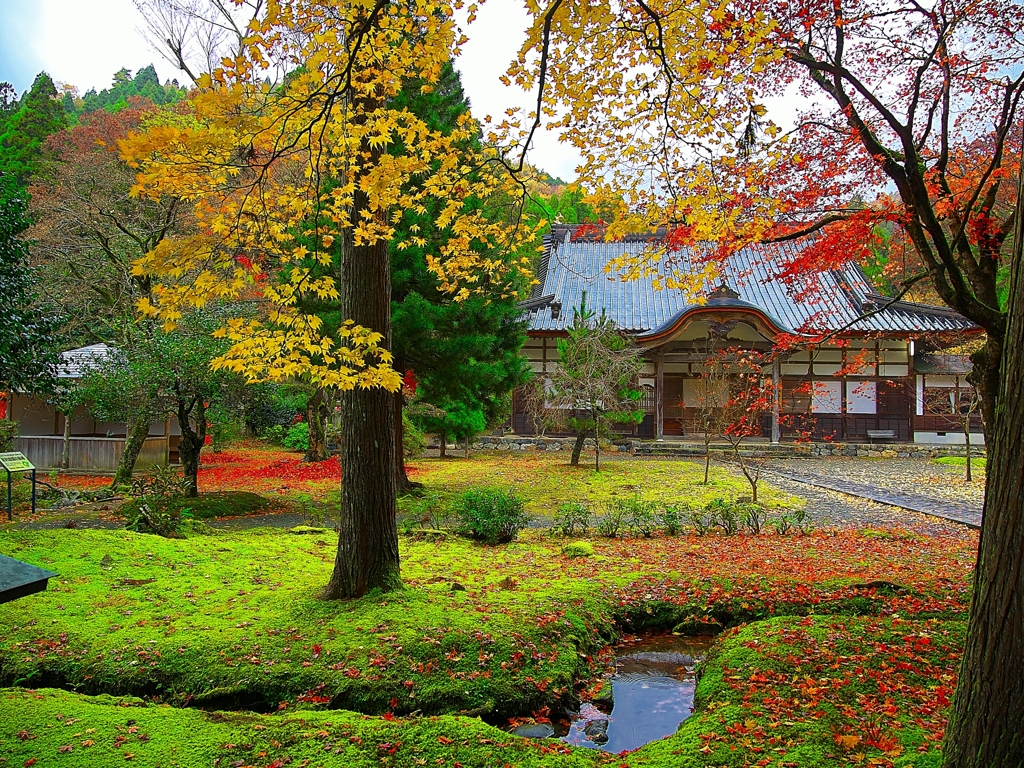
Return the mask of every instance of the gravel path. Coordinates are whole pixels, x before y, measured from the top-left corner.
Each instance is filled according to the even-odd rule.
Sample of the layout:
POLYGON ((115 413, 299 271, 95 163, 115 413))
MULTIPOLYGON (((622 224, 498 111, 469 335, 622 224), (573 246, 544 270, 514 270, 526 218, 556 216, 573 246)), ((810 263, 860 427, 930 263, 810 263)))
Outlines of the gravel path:
POLYGON ((773 486, 804 500, 809 517, 822 528, 879 528, 900 527, 909 529, 922 535, 935 536, 957 535, 963 532, 963 526, 920 513, 809 485, 775 475, 764 479, 773 486))
POLYGON ((928 459, 880 459, 837 457, 829 458, 784 459, 771 462, 773 468, 805 475, 824 476, 873 485, 896 492, 909 493, 980 508, 984 502, 984 471, 974 465, 974 480, 967 484, 964 479, 965 467, 953 465, 939 465, 928 459))

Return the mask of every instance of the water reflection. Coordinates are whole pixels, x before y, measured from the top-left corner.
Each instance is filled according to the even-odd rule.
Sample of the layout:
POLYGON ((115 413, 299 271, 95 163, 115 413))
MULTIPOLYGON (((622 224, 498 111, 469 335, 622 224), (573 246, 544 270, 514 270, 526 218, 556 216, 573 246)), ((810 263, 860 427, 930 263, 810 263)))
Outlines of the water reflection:
POLYGON ((591 704, 584 704, 579 713, 573 716, 568 733, 561 738, 572 745, 600 749, 614 753, 635 749, 647 743, 673 734, 681 723, 691 714, 695 687, 694 666, 704 655, 711 640, 658 635, 620 649, 616 659, 616 672, 610 681, 615 702, 609 715, 591 704))

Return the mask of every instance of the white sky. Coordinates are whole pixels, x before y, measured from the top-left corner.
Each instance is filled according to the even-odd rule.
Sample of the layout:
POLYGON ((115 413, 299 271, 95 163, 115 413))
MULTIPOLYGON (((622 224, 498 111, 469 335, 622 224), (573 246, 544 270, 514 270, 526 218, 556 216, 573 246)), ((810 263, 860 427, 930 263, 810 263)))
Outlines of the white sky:
MULTIPOLYGON (((45 69, 55 81, 74 84, 83 93, 91 88, 102 89, 110 86, 113 73, 125 66, 134 72, 152 62, 161 80, 179 78, 178 73, 149 46, 141 32, 144 23, 132 0, 0 0, 0 81, 9 80, 20 93, 29 88, 36 74, 45 69)), ((475 115, 481 118, 489 114, 499 119, 509 107, 529 106, 530 97, 517 89, 505 87, 497 80, 517 53, 525 32, 527 16, 521 0, 493 0, 483 5, 477 21, 467 29, 470 40, 457 64, 475 115)), ((574 178, 579 156, 569 147, 560 145, 553 134, 541 131, 530 154, 532 164, 568 181, 574 178)))

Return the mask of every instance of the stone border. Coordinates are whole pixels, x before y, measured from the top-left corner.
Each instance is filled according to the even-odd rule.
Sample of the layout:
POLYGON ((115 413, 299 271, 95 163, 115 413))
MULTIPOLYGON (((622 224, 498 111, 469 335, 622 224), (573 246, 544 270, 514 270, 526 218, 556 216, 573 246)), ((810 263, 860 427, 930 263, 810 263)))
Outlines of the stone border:
MULTIPOLYGON (((832 443, 784 443, 777 445, 751 443, 744 446, 744 453, 765 454, 774 458, 822 457, 833 456, 873 458, 933 458, 966 455, 966 447, 962 445, 900 443, 896 444, 832 443)), ((571 451, 576 439, 571 437, 546 437, 507 435, 502 436, 491 435, 479 437, 471 443, 471 451, 571 451)), ((703 445, 696 443, 661 442, 625 438, 609 444, 603 451, 640 456, 703 456, 703 445)), ((985 457, 985 451, 983 446, 972 446, 972 457, 985 457)), ((726 446, 712 445, 712 454, 728 453, 730 449, 726 446)), ((584 449, 593 449, 593 438, 587 438, 584 449)), ((452 450, 458 450, 459 446, 451 445, 452 450)))

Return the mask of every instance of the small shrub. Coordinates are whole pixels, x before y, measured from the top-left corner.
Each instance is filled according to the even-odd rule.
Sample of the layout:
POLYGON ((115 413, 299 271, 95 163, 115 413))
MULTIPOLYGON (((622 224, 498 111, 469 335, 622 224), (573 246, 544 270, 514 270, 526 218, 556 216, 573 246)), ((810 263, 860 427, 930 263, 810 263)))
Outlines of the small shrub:
POLYGON ((307 451, 309 448, 309 426, 307 422, 300 422, 289 427, 284 437, 283 442, 284 447, 298 451, 307 451))
POLYGON ((622 509, 622 517, 632 533, 648 538, 652 536, 656 526, 656 508, 653 502, 645 500, 638 496, 614 502, 622 509))
POLYGON ((131 492, 132 496, 154 499, 165 499, 185 495, 190 487, 185 477, 174 468, 166 465, 156 465, 141 475, 137 475, 132 478, 131 492))
POLYGON ((683 514, 681 508, 677 505, 668 505, 661 509, 657 516, 657 521, 667 536, 675 536, 680 533, 683 525, 683 514))
POLYGON ((794 529, 792 520, 788 514, 782 513, 772 521, 772 525, 777 535, 785 535, 794 529))
POLYGON ((801 535, 807 535, 813 532, 816 528, 815 524, 809 517, 805 509, 800 509, 793 512, 792 517, 793 526, 801 535))
POLYGON ((766 509, 759 504, 755 503, 749 503, 740 506, 743 512, 743 525, 748 529, 751 534, 756 535, 760 534, 767 520, 768 514, 766 509))
POLYGON ((407 458, 414 458, 420 456, 426 447, 426 439, 424 434, 409 418, 403 409, 402 417, 403 423, 403 455, 407 458))
POLYGON ((691 510, 689 517, 690 523, 697 535, 702 536, 708 535, 713 529, 715 525, 715 515, 701 510, 691 510))
POLYGON ((597 520, 596 527, 599 534, 607 538, 615 538, 619 535, 624 523, 624 511, 620 504, 611 503, 605 506, 605 514, 597 520))
POLYGON ((709 514, 713 525, 721 529, 723 534, 727 536, 735 535, 740 529, 742 518, 740 511, 734 503, 720 498, 714 498, 705 507, 705 512, 709 514))
POLYGON ((527 525, 530 519, 525 509, 523 500, 511 489, 507 490, 493 487, 484 487, 463 492, 454 501, 453 507, 460 521, 460 532, 474 539, 491 544, 507 543, 515 539, 519 531, 527 525))
POLYGON ((553 524, 552 529, 564 536, 584 535, 589 531, 591 520, 591 511, 588 505, 582 502, 567 502, 560 505, 556 514, 553 524))
POLYGON ((565 545, 562 549, 562 554, 570 558, 585 558, 595 556, 595 551, 589 542, 577 541, 565 545))
POLYGON ((126 527, 131 530, 141 533, 148 533, 170 538, 183 538, 179 530, 182 526, 183 518, 181 511, 174 509, 163 509, 143 502, 138 507, 134 516, 129 522, 126 527))
POLYGON ((400 524, 404 532, 410 532, 416 528, 422 528, 434 530, 444 530, 452 527, 452 514, 449 506, 444 503, 439 493, 419 491, 401 496, 398 500, 398 508, 400 524))
POLYGON ((264 431, 262 436, 267 442, 278 445, 283 444, 286 434, 286 430, 284 426, 280 424, 275 424, 264 431))

